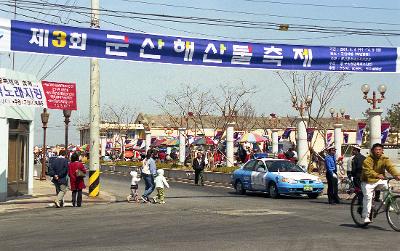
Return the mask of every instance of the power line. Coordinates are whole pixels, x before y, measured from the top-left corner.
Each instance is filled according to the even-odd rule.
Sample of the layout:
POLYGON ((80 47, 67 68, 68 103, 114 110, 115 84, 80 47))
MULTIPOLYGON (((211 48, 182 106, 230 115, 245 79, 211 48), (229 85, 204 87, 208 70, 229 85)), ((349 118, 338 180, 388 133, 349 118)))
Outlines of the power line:
MULTIPOLYGON (((276 30, 280 24, 272 22, 257 22, 245 20, 204 18, 204 17, 183 16, 179 16, 151 13, 147 13, 128 11, 99 9, 102 13, 102 15, 113 17, 125 18, 142 19, 156 21, 193 24, 228 27, 253 29, 276 30)), ((344 33, 354 35, 363 35, 386 36, 396 36, 400 35, 399 30, 369 29, 364 28, 358 29, 347 27, 332 27, 313 25, 306 25, 290 24, 291 31, 315 32, 331 34, 334 33, 344 33)), ((32 1, 21 1, 25 3, 38 4, 55 9, 60 8, 71 8, 71 6, 56 4, 45 5, 45 4, 32 1)), ((87 14, 91 9, 87 7, 79 6, 75 7, 77 13, 83 13, 87 14)))
POLYGON ((246 2, 263 3, 267 3, 283 5, 303 6, 321 7, 328 8, 339 8, 356 9, 375 10, 395 11, 396 11, 400 10, 399 8, 394 8, 374 7, 363 6, 345 5, 328 5, 324 4, 302 3, 285 2, 279 1, 259 0, 241 0, 246 2))
POLYGON ((316 18, 312 18, 300 16, 295 16, 279 15, 267 13, 259 13, 243 11, 237 11, 227 10, 212 8, 205 8, 182 5, 179 5, 159 3, 154 3, 145 1, 131 0, 122 0, 120 1, 135 3, 139 3, 148 5, 159 6, 179 8, 189 9, 193 10, 210 11, 225 13, 237 14, 241 14, 266 17, 264 16, 283 18, 297 19, 317 21, 328 21, 335 22, 350 23, 352 24, 356 23, 358 24, 391 25, 395 26, 400 25, 399 23, 373 22, 371 21, 366 21, 344 20, 334 19, 316 18))

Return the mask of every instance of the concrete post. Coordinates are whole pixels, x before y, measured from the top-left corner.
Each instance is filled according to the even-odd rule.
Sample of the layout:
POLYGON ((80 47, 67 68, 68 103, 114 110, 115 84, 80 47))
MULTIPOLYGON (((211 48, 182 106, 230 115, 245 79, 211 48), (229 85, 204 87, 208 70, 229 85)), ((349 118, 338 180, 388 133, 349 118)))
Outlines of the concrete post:
POLYGON ((337 160, 342 154, 341 155, 342 138, 342 128, 343 124, 338 124, 338 123, 333 125, 334 127, 334 143, 336 151, 336 153, 335 155, 337 160))
POLYGON ((186 128, 178 128, 179 134, 179 161, 181 165, 184 165, 186 154, 185 149, 186 151, 186 141, 185 134, 186 128))
POLYGON ((234 146, 233 141, 234 127, 235 123, 232 122, 227 124, 226 135, 226 141, 227 139, 226 146, 226 160, 227 160, 226 164, 229 168, 229 166, 234 166, 234 146))
POLYGON ((151 131, 145 131, 145 147, 146 153, 146 155, 148 150, 149 150, 151 143, 151 131))
POLYGON ((369 117, 370 137, 370 148, 372 148, 372 145, 376 143, 381 143, 381 115, 383 111, 382 109, 372 109, 368 111, 369 117))
MULTIPOLYGON (((89 197, 98 197, 100 190, 100 174, 99 170, 100 164, 99 158, 100 132, 100 82, 99 63, 97 58, 91 58, 90 61, 90 152, 89 175, 89 197)), ((99 21, 99 0, 91 0, 91 10, 92 14, 91 21, 91 28, 100 28, 99 21)))
POLYGON ((278 152, 278 143, 279 145, 278 138, 278 133, 279 129, 272 129, 272 153, 277 154, 278 152))
POLYGON ((304 167, 307 167, 308 162, 307 157, 308 149, 307 134, 306 127, 307 129, 307 124, 306 117, 298 117, 297 128, 297 148, 298 160, 298 164, 304 167))

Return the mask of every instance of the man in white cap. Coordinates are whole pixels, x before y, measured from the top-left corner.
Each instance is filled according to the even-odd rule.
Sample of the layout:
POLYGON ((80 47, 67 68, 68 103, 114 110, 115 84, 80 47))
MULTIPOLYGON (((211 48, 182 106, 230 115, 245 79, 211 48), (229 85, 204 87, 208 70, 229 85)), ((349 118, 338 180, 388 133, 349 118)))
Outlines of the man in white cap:
POLYGON ((340 199, 338 195, 338 183, 337 168, 335 154, 336 150, 334 146, 331 146, 327 148, 328 154, 325 158, 326 174, 326 176, 328 184, 328 203, 331 204, 338 204, 340 203, 340 199))
POLYGON ((353 179, 354 186, 360 189, 361 189, 361 177, 363 161, 365 160, 365 156, 361 154, 361 147, 358 145, 354 145, 352 151, 353 159, 352 157, 351 172, 351 176, 353 179))

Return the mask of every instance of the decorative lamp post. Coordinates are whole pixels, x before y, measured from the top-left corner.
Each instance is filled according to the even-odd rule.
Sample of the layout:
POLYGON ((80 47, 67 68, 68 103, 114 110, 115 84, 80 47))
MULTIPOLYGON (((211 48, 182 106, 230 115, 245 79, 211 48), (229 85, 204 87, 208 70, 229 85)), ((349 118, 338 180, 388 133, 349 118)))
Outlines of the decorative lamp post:
POLYGON ((369 115, 370 138, 370 148, 372 148, 372 145, 376 143, 381 143, 381 115, 383 111, 383 110, 376 106, 380 103, 385 99, 385 92, 387 91, 387 87, 386 86, 382 84, 378 86, 378 90, 380 94, 380 98, 375 97, 377 96, 375 91, 372 92, 372 98, 368 98, 368 94, 370 90, 369 84, 365 84, 361 86, 361 90, 364 94, 363 99, 365 99, 368 103, 372 105, 372 109, 369 109, 368 113, 369 115))
POLYGON ((277 154, 278 152, 278 143, 279 145, 278 138, 278 130, 279 132, 278 126, 279 120, 275 113, 270 113, 271 121, 272 129, 271 127, 272 133, 271 137, 272 139, 272 153, 277 154))
POLYGON ((42 157, 42 168, 41 173, 40 180, 46 180, 46 140, 46 131, 49 118, 49 113, 48 113, 46 108, 44 108, 42 114, 41 112, 41 117, 43 132, 43 138, 42 157))
POLYGON ((226 130, 226 165, 229 167, 234 166, 234 137, 233 139, 235 120, 237 115, 237 111, 233 110, 229 110, 227 114, 224 111, 224 116, 228 118, 226 130))
POLYGON ((307 123, 306 119, 308 117, 303 115, 305 115, 305 111, 309 108, 312 102, 312 100, 311 96, 306 96, 305 100, 299 101, 296 95, 293 95, 291 99, 292 103, 292 107, 299 111, 300 115, 298 118, 297 129, 297 145, 298 161, 299 165, 304 166, 302 167, 307 167, 307 156, 308 150, 307 133, 306 129, 307 127, 307 123))
POLYGON ((342 137, 342 129, 343 125, 340 121, 345 118, 345 109, 342 108, 338 111, 340 111, 340 116, 336 111, 334 108, 330 108, 329 113, 330 111, 331 117, 331 118, 335 119, 334 128, 334 143, 336 151, 336 155, 335 153, 337 160, 341 155, 341 149, 342 141, 341 143, 342 137))
POLYGON ((72 111, 70 110, 63 110, 63 114, 65 118, 64 123, 65 121, 65 150, 67 154, 67 158, 69 158, 68 149, 68 126, 69 124, 72 111))
POLYGON ((178 128, 179 136, 179 163, 182 165, 184 165, 186 155, 185 151, 186 146, 185 141, 186 143, 185 134, 186 128, 185 128, 181 127, 183 128, 178 128))

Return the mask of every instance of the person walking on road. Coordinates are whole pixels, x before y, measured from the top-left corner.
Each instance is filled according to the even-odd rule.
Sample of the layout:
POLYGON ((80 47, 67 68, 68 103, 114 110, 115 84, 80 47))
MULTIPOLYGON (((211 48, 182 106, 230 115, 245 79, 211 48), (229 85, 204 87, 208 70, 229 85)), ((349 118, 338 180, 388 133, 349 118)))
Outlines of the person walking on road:
POLYGON ((130 195, 127 196, 127 201, 130 202, 132 198, 134 200, 132 201, 139 202, 139 196, 137 190, 138 192, 138 184, 141 179, 136 176, 138 175, 136 171, 132 170, 130 173, 131 177, 131 183, 130 188, 131 192, 130 195))
POLYGON ((361 181, 362 181, 361 186, 363 194, 363 207, 362 216, 364 219, 364 223, 371 223, 369 215, 371 210, 372 204, 373 193, 376 187, 381 187, 387 190, 388 186, 385 180, 385 171, 389 172, 396 180, 400 180, 400 171, 396 169, 396 168, 389 158, 383 155, 383 144, 377 143, 372 146, 370 154, 366 158, 363 162, 362 168, 361 181))
POLYGON ((53 160, 52 164, 49 169, 49 174, 52 178, 52 182, 54 183, 56 190, 57 197, 54 202, 57 208, 59 208, 63 206, 64 202, 64 198, 67 188, 68 183, 67 179, 68 171, 68 159, 65 158, 65 154, 66 154, 65 150, 60 150, 59 155, 56 159, 53 160))
POLYGON ((165 177, 164 176, 164 170, 162 169, 158 169, 157 172, 157 176, 155 179, 155 184, 157 192, 157 195, 155 199, 153 200, 157 203, 161 204, 165 204, 165 187, 169 188, 169 185, 165 177))
POLYGON ((149 196, 154 190, 155 189, 154 176, 156 176, 157 170, 155 161, 151 152, 148 152, 145 159, 143 160, 142 171, 142 176, 145 182, 145 189, 144 193, 141 198, 145 202, 149 202, 149 196))
POLYGON ((86 187, 84 183, 84 176, 81 176, 77 173, 81 173, 86 174, 86 170, 84 166, 80 161, 79 163, 79 157, 77 153, 73 153, 71 157, 71 162, 69 165, 68 174, 70 178, 70 188, 72 192, 72 203, 73 207, 81 207, 82 203, 82 190, 86 187))
POLYGON ((201 185, 204 186, 204 179, 203 174, 205 166, 205 162, 201 152, 199 152, 198 151, 197 156, 193 161, 193 162, 192 166, 195 172, 195 185, 199 185, 199 179, 201 185))
POLYGON ((338 194, 338 183, 337 168, 335 156, 336 150, 333 146, 332 146, 327 149, 329 154, 325 157, 326 175, 327 180, 328 184, 328 203, 331 204, 339 204, 340 200, 338 194))

